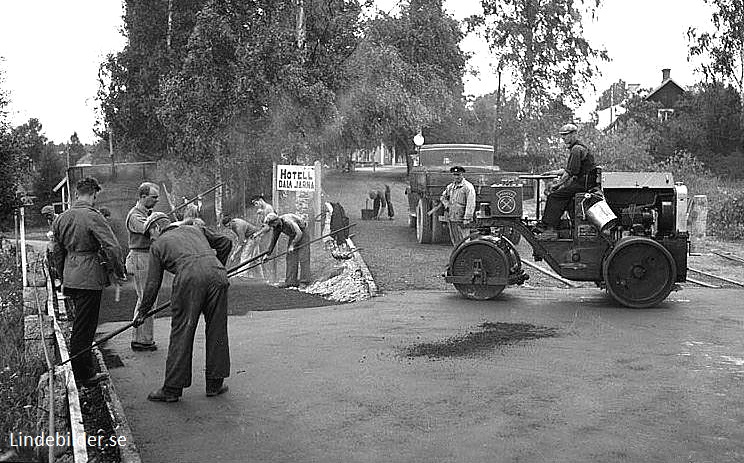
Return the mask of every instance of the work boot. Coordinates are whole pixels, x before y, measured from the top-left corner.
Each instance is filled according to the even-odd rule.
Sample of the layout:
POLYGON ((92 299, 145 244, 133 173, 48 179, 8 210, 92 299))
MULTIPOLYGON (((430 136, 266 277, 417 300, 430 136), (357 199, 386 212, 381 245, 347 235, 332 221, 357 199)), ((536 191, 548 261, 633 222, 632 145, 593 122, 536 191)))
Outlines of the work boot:
POLYGON ((170 403, 178 401, 181 395, 181 389, 164 386, 164 387, 150 393, 147 398, 149 401, 170 403))
POLYGON ((207 379, 206 384, 206 397, 212 397, 220 395, 228 391, 229 390, 228 386, 223 384, 224 379, 220 378, 221 379, 207 379))
POLYGON ((130 345, 130 346, 132 350, 137 352, 146 351, 153 351, 157 350, 157 346, 154 342, 148 344, 132 341, 130 345))

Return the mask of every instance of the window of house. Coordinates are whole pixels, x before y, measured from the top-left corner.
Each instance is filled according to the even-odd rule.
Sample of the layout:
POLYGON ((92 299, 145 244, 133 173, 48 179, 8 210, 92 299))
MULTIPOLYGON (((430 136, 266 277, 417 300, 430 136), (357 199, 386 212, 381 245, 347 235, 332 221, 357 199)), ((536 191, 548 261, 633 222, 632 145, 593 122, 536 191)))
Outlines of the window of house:
POLYGON ((674 111, 674 109, 659 109, 657 113, 657 116, 660 121, 663 122, 667 121, 672 115, 674 111))

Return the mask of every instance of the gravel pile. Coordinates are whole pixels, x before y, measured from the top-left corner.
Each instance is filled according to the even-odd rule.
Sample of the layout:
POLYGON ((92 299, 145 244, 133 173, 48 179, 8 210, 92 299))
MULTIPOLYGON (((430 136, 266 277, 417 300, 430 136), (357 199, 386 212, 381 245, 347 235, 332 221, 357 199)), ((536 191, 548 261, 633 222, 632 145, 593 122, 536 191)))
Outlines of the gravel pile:
POLYGON ((327 279, 317 281, 305 288, 302 292, 318 295, 330 300, 340 302, 353 302, 365 300, 371 297, 366 282, 358 265, 353 259, 344 260, 343 262, 335 268, 335 274, 327 279))

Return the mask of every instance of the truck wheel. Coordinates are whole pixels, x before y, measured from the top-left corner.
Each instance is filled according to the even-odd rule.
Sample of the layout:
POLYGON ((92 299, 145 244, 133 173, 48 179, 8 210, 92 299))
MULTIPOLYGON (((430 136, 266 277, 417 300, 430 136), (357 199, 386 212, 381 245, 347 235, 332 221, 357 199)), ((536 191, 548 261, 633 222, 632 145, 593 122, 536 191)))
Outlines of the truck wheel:
POLYGON ((448 227, 446 223, 439 220, 441 214, 437 214, 432 217, 432 243, 450 243, 449 231, 448 227))
POLYGON ((646 308, 655 306, 668 296, 676 280, 676 265, 669 251, 657 242, 651 239, 639 237, 632 237, 619 242, 611 252, 603 264, 603 275, 608 293, 618 302, 625 306, 633 308, 646 308))
POLYGON ((429 201, 424 198, 420 198, 417 205, 416 214, 416 232, 417 242, 421 244, 427 244, 431 243, 432 233, 432 217, 427 214, 430 209, 429 201))

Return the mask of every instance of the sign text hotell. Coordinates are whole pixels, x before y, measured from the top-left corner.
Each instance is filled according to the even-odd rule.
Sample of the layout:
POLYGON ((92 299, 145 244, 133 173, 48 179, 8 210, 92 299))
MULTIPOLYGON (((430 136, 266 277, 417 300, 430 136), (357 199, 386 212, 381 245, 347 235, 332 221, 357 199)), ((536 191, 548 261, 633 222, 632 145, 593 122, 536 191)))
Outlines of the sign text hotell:
POLYGON ((315 190, 314 172, 314 168, 310 166, 278 166, 277 189, 282 190, 315 190))

